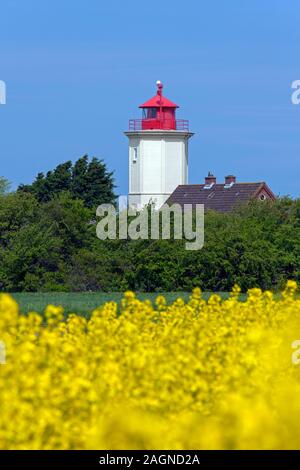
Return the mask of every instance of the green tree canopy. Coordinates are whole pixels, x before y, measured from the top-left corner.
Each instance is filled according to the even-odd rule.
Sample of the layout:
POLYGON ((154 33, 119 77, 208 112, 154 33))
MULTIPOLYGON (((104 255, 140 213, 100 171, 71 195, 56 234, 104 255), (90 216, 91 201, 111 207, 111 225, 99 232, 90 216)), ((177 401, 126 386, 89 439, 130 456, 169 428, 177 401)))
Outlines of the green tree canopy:
MULTIPOLYGON (((274 202, 255 201, 227 214, 217 213, 210 211, 205 214, 205 241, 202 250, 186 251, 184 240, 125 240, 99 240, 96 236, 95 208, 88 208, 86 202, 77 198, 65 188, 54 195, 46 202, 40 202, 32 192, 20 191, 0 196, 0 290, 13 291, 75 291, 99 290, 104 291, 122 291, 129 288, 138 291, 189 291, 195 286, 200 286, 203 290, 218 291, 229 291, 236 282, 245 292, 248 288, 281 289, 288 278, 300 282, 300 201, 282 197, 274 202)), ((80 159, 72 169, 76 166, 77 175, 87 175, 89 166, 88 160, 80 159)), ((58 185, 60 173, 68 173, 68 165, 60 168, 56 175, 58 185)), ((86 193, 92 198, 94 193, 86 193)))
POLYGON ((10 187, 10 182, 5 178, 1 176, 0 177, 0 195, 7 193, 10 187))
POLYGON ((73 163, 70 161, 60 164, 53 170, 46 173, 39 173, 34 181, 31 185, 20 185, 17 191, 27 192, 32 193, 40 203, 49 202, 54 196, 67 191, 74 199, 81 199, 86 207, 93 208, 103 203, 110 203, 115 201, 113 173, 108 171, 104 162, 94 157, 89 161, 87 154, 73 163))

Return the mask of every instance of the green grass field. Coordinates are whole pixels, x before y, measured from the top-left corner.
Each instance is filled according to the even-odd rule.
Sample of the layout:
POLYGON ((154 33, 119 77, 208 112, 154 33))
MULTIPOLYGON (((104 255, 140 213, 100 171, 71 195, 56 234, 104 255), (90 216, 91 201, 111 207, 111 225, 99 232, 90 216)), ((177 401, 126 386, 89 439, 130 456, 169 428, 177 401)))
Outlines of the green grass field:
MULTIPOLYGON (((119 303, 123 296, 123 293, 119 292, 106 293, 98 292, 70 293, 51 293, 15 293, 11 294, 20 305, 20 311, 23 313, 27 313, 31 311, 42 313, 48 304, 61 305, 64 307, 66 313, 78 313, 87 316, 97 307, 103 305, 105 302, 113 300, 119 303)), ((169 304, 181 296, 187 302, 191 293, 185 292, 163 292, 161 293, 137 293, 137 297, 142 300, 148 299, 155 302, 156 297, 161 294, 165 296, 169 304)), ((204 299, 208 299, 211 294, 210 292, 203 293, 204 299)), ((230 293, 219 293, 223 298, 227 298, 230 293)), ((241 295, 241 300, 244 300, 245 295, 241 295)))

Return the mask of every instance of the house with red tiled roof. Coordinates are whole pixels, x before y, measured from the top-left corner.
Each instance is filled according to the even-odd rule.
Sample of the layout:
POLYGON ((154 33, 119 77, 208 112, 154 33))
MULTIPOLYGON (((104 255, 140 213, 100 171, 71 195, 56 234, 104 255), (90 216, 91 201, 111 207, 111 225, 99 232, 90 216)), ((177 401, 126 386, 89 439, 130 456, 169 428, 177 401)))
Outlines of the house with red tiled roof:
POLYGON ((212 210, 220 212, 229 212, 239 205, 246 203, 253 199, 261 201, 270 200, 274 201, 276 198, 274 194, 265 182, 237 182, 236 177, 232 175, 226 176, 223 183, 217 183, 216 178, 213 174, 209 173, 205 180, 204 184, 194 184, 180 185, 175 189, 166 202, 169 204, 178 204, 183 207, 186 204, 196 205, 197 204, 204 204, 205 210, 212 210))

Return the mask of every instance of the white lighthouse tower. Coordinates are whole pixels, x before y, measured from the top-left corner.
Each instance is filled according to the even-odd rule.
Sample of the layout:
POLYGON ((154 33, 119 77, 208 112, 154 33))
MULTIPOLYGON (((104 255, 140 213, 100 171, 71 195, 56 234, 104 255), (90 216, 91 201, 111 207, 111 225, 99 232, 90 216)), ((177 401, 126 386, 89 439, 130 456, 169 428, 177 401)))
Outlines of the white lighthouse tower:
POLYGON ((176 110, 179 106, 169 100, 162 95, 163 84, 157 80, 157 94, 152 98, 139 106, 143 111, 142 119, 130 119, 129 124, 129 131, 124 133, 129 139, 129 205, 140 208, 149 203, 154 203, 156 208, 161 207, 178 185, 188 184, 188 140, 194 134, 189 131, 189 124, 187 120, 176 119, 176 110))

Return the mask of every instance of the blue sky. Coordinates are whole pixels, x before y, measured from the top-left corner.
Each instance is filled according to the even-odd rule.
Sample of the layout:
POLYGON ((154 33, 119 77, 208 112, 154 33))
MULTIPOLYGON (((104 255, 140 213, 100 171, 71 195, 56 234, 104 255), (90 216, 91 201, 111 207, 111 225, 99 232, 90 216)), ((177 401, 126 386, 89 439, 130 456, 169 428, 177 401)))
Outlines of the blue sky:
POLYGON ((276 194, 300 196, 299 176, 300 170, 300 107, 291 104, 291 82, 300 78, 299 56, 300 52, 299 0, 246 0, 188 1, 167 0, 163 2, 82 0, 2 0, 0 6, 0 78, 7 84, 7 104, 0 107, 0 173, 14 184, 31 182, 38 171, 46 171, 69 159, 74 161, 85 153, 102 158, 115 173, 117 193, 127 193, 127 138, 122 134, 127 128, 129 118, 141 116, 137 106, 155 94, 155 80, 163 80, 165 96, 180 105, 177 116, 190 120, 190 126, 195 135, 190 142, 189 183, 201 183, 209 169, 222 181, 225 174, 235 173, 240 181, 267 181, 276 194))

